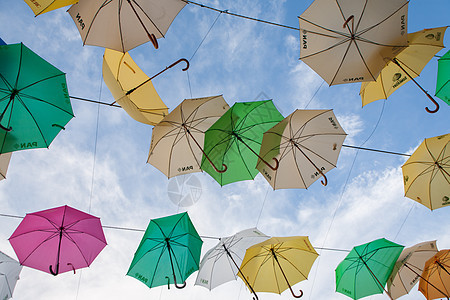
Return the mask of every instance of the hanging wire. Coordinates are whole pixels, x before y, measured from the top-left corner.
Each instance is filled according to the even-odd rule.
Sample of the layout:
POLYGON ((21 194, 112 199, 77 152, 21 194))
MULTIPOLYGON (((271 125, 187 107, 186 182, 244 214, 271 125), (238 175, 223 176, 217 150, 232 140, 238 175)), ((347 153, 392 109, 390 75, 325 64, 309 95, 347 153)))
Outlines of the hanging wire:
POLYGON ((263 208, 264 208, 268 193, 269 193, 270 187, 270 185, 267 189, 266 194, 264 198, 262 206, 258 217, 257 220, 255 227, 257 227, 261 216, 262 214, 263 208))

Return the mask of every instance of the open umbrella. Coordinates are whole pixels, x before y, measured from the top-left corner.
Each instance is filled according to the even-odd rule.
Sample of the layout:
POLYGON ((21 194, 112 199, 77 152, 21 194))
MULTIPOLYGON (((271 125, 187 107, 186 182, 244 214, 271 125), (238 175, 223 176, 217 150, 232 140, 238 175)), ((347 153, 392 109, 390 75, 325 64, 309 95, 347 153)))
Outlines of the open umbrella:
POLYGON ((446 249, 440 251, 428 260, 425 264, 425 266, 419 282, 419 291, 423 293, 427 300, 435 299, 439 299, 443 298, 450 299, 450 250, 446 249))
POLYGON ((68 205, 27 214, 11 236, 9 240, 21 264, 33 268, 55 275, 61 273, 78 269, 90 266, 93 261, 107 244, 105 238, 99 218, 70 207, 68 205))
MULTIPOLYGON (((335 271, 336 279, 336 291, 345 295, 353 299, 358 299, 375 294, 383 293, 385 285, 404 246, 399 245, 383 238, 364 244, 354 247, 342 262, 338 266, 335 271)), ((387 295, 392 298, 386 290, 387 295)))
POLYGON ((19 277, 22 267, 19 262, 0 251, 0 299, 5 300, 11 298, 16 284, 19 279, 19 277))
POLYGON ((405 196, 418 202, 432 210, 450 205, 450 134, 447 134, 425 139, 414 152, 411 156, 402 166, 403 179, 404 183, 405 196))
POLYGON ((447 51, 442 57, 438 59, 438 70, 436 86, 436 91, 435 95, 441 99, 449 105, 450 105, 450 51, 447 51))
POLYGON ((12 153, 2 153, 4 154, 0 154, 0 180, 6 179, 6 175, 10 160, 11 159, 12 153))
POLYGON ((321 183, 326 185, 327 179, 324 174, 336 166, 339 153, 345 138, 346 134, 338 122, 332 110, 296 110, 282 121, 264 133, 263 140, 261 145, 260 156, 267 161, 276 158, 279 162, 279 167, 275 170, 267 168, 265 164, 258 162, 257 168, 274 189, 293 188, 307 188, 315 181, 322 176, 326 180, 321 183))
POLYGON ((202 158, 204 137, 205 131, 221 117, 229 108, 222 95, 202 98, 185 99, 168 115, 158 124, 153 128, 151 144, 147 162, 154 166, 162 172, 169 178, 178 175, 186 174, 201 171, 200 167, 202 158))
MULTIPOLYGON (((233 236, 220 238, 219 243, 208 251, 203 257, 201 261, 199 270, 195 284, 209 289, 210 290, 226 282, 237 279, 237 275, 242 273, 239 267, 243 260, 247 248, 270 238, 261 232, 256 228, 251 228, 239 232, 233 235, 233 236)), ((252 289, 251 285, 247 281, 247 285, 252 289)), ((256 293, 252 290, 256 297, 257 299, 256 293)), ((245 275, 242 279, 246 280, 245 275)))
POLYGON ((316 0, 299 16, 300 28, 300 59, 304 62, 323 78, 330 85, 355 82, 374 81, 388 59, 393 58, 398 51, 407 46, 406 34, 407 30, 407 0, 356 0, 352 1, 336 0, 316 0))
MULTIPOLYGON (((263 135, 264 132, 282 120, 283 117, 270 99, 261 101, 245 102, 237 102, 226 112, 205 132, 204 145, 204 150, 205 154, 202 160, 201 168, 210 175, 222 186, 237 181, 254 179, 258 172, 256 165, 263 135), (224 165, 227 167, 226 172, 218 172, 212 165, 219 167, 224 165)), ((276 169, 278 161, 267 162, 263 160, 268 166, 276 169)))
POLYGON ((404 249, 400 255, 389 278, 388 277, 387 286, 388 292, 394 300, 396 299, 410 292, 410 291, 419 280, 423 271, 426 261, 437 253, 436 241, 430 241, 417 244, 411 247, 404 249))
POLYGON ((194 227, 187 213, 186 212, 151 220, 136 252, 129 268, 127 275, 135 278, 147 285, 150 288, 167 284, 170 289, 170 283, 174 283, 177 288, 184 288, 186 284, 185 281, 189 276, 199 268, 201 248, 203 242, 194 227), (182 285, 177 284, 184 281, 182 285))
POLYGON ((381 99, 387 99, 390 95, 407 82, 411 80, 423 91, 431 101, 435 104, 436 108, 432 110, 425 108, 429 112, 436 112, 439 108, 438 103, 413 79, 418 76, 427 64, 443 47, 444 35, 447 27, 441 27, 439 28, 425 29, 420 31, 408 34, 408 47, 391 59, 383 69, 375 82, 368 82, 362 83, 360 93, 363 106, 374 101, 381 99))
POLYGON ((56 136, 73 117, 72 108, 67 89, 65 74, 40 57, 21 43, 0 46, 0 153, 36 148, 47 148, 56 136))
POLYGON ((240 268, 241 272, 238 275, 257 292, 268 292, 280 294, 288 288, 294 297, 299 299, 303 294, 302 290, 300 295, 296 295, 292 289, 292 285, 307 279, 309 273, 312 266, 318 255, 306 236, 293 236, 289 237, 273 237, 267 240, 252 246, 247 250, 240 268), (244 274, 245 278, 241 275, 244 274))
POLYGON ((146 42, 151 41, 156 49, 158 45, 157 39, 163 37, 174 19, 181 10, 187 3, 181 0, 85 0, 81 0, 72 6, 68 11, 75 23, 83 41, 83 45, 94 45, 119 51, 126 52, 146 42))
POLYGON ((24 0, 27 5, 32 9, 35 15, 35 16, 60 8, 74 4, 78 2, 78 0, 24 0))

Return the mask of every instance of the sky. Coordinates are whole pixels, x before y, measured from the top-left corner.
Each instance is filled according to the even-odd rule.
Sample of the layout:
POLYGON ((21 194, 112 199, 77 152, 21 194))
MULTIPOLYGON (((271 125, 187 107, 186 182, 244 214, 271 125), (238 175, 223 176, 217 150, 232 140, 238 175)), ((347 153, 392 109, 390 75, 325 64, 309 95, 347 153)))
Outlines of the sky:
MULTIPOLYGON (((408 247, 420 242, 436 240, 439 249, 450 249, 449 210, 445 208, 432 211, 404 196, 401 167, 407 157, 346 148, 342 148, 336 168, 327 173, 329 184, 325 187, 317 181, 307 189, 273 190, 260 173, 254 180, 238 182, 221 187, 206 172, 170 179, 146 162, 153 127, 137 122, 119 108, 72 100, 74 117, 48 148, 13 152, 6 179, 0 182, 0 214, 15 216, 64 205, 68 205, 100 217, 103 226, 145 229, 151 219, 170 215, 187 210, 199 234, 206 237, 228 236, 253 226, 270 236, 307 236, 320 254, 306 280, 294 285, 294 290, 303 289, 305 299, 349 299, 335 290, 335 269, 350 248, 382 237, 408 247), (188 194, 189 187, 181 184, 189 178, 197 182, 194 204, 185 208, 173 202, 174 189, 181 185, 188 194), (320 248, 340 249, 345 251, 320 250, 320 248)), ((411 154, 425 138, 449 133, 449 106, 437 98, 442 108, 434 115, 426 112, 429 101, 413 83, 408 83, 385 100, 379 100, 362 108, 358 83, 329 86, 300 59, 299 31, 234 17, 191 5, 181 10, 156 51, 149 42, 132 50, 130 54, 142 70, 151 76, 180 58, 190 60, 189 72, 183 72, 178 65, 153 80, 154 87, 171 111, 185 98, 222 95, 230 106, 236 102, 271 99, 285 118, 296 109, 332 109, 347 134, 345 144, 411 154)), ((149 288, 137 280, 125 275, 144 232, 104 228, 108 244, 89 268, 55 276, 24 266, 13 299, 250 299, 251 295, 241 280, 229 282, 211 291, 195 285, 196 272, 188 278, 186 288, 182 290, 164 287, 149 288)), ((7 43, 23 43, 66 74, 70 96, 94 99, 110 103, 114 101, 102 78, 102 58, 104 49, 94 46, 84 46, 73 21, 64 8, 35 17, 24 1, 2 0, 0 4, 0 37, 7 43)), ((203 0, 202 3, 225 10, 298 28, 298 16, 311 4, 312 0, 239 0, 233 1, 203 0)), ((409 3, 408 32, 449 25, 450 3, 446 0, 414 0, 409 3)), ((8 239, 20 222, 20 218, 0 216, 0 251, 16 258, 8 239)), ((436 80, 437 59, 432 59, 417 81, 434 96, 436 80)), ((289 290, 281 294, 259 293, 260 299, 290 299, 289 290)), ((202 255, 217 243, 216 239, 204 238, 202 255)), ((417 287, 403 299, 424 299, 417 287)), ((367 297, 374 300, 387 298, 386 294, 367 297)), ((447 35, 443 43, 448 46, 450 39, 447 35)))

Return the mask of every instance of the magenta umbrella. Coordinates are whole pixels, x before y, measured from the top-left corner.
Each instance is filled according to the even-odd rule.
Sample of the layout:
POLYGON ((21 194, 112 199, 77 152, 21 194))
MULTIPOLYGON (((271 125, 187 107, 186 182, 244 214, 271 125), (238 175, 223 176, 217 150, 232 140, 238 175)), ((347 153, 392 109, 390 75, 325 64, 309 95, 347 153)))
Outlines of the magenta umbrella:
POLYGON ((9 239, 10 242, 19 260, 20 264, 26 266, 50 273, 56 276, 57 274, 89 266, 106 245, 106 241, 99 218, 67 206, 64 206, 27 214, 9 239))

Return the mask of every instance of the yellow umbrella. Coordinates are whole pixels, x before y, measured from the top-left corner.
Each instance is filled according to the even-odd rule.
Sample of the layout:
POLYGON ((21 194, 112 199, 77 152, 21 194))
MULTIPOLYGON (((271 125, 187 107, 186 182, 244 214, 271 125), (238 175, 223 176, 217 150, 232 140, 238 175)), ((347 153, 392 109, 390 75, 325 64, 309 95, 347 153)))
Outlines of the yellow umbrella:
POLYGON ((450 134, 425 139, 422 143, 405 163, 402 168, 404 182, 405 196, 410 198, 424 205, 432 210, 446 206, 450 206, 450 134))
POLYGON ((297 298, 302 296, 303 292, 299 295, 295 295, 291 286, 306 279, 314 262, 318 256, 318 254, 311 244, 307 236, 294 236, 290 237, 274 237, 260 243, 254 245, 247 249, 238 274, 249 286, 250 290, 257 292, 268 292, 281 294, 284 291, 289 288, 293 296, 297 298))
POLYGON ((438 104, 413 78, 417 77, 426 65, 434 56, 438 52, 444 47, 443 43, 445 31, 448 27, 438 27, 440 28, 424 29, 424 30, 408 34, 408 47, 399 53, 391 60, 387 64, 374 82, 366 82, 362 83, 360 93, 363 106, 376 100, 385 99, 407 82, 411 80, 423 91, 436 106, 436 110, 425 109, 429 112, 436 112, 439 108, 438 104))
POLYGON ((428 260, 425 264, 425 266, 419 282, 419 291, 423 293, 427 300, 445 298, 450 299, 450 249, 440 251, 428 260))
POLYGON ((28 6, 32 9, 35 15, 35 16, 60 8, 74 4, 78 2, 78 0, 24 0, 28 6))

